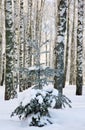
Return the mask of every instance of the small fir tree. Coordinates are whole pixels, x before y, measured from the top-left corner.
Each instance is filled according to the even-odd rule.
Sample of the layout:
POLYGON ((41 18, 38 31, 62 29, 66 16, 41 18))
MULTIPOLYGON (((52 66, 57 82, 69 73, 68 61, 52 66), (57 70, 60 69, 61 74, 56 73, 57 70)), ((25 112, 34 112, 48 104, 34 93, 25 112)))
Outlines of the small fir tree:
POLYGON ((71 102, 67 97, 63 95, 60 97, 58 94, 57 90, 52 88, 53 89, 46 89, 46 87, 49 83, 50 82, 54 82, 49 79, 55 76, 53 75, 56 75, 56 70, 53 69, 49 67, 45 66, 43 66, 40 62, 40 55, 43 53, 48 53, 46 52, 41 52, 40 49, 41 49, 43 45, 47 44, 48 41, 47 41, 41 45, 41 46, 36 44, 35 42, 30 42, 30 46, 35 49, 34 54, 36 58, 36 61, 35 66, 27 68, 20 68, 20 70, 24 72, 22 73, 25 74, 31 78, 27 78, 29 79, 33 79, 30 82, 34 85, 31 90, 28 90, 28 95, 25 95, 27 96, 23 98, 24 100, 20 102, 19 106, 12 112, 11 116, 17 115, 21 120, 26 119, 31 116, 31 121, 29 123, 30 126, 37 126, 41 127, 48 124, 52 124, 51 118, 49 112, 49 108, 60 108, 59 106, 61 103, 64 108, 66 103, 70 107, 71 107, 69 103, 70 102, 71 102))

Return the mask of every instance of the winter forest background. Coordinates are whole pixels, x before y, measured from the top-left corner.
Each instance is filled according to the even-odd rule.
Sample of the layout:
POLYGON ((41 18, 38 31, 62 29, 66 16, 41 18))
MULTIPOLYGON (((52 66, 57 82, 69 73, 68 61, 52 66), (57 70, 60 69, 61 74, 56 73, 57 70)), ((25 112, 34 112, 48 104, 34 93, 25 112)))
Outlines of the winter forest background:
MULTIPOLYGON (((40 104, 39 103, 40 107, 44 108, 41 113, 41 108, 35 110, 40 112, 40 116, 48 113, 48 106, 49 108, 51 103, 55 98, 55 108, 61 108, 64 103, 70 106, 70 100, 63 95, 63 90, 66 85, 73 85, 76 87, 75 91, 75 95, 83 95, 83 91, 85 83, 85 43, 84 45, 85 39, 84 37, 85 33, 85 0, 0 0, 0 86, 3 86, 5 88, 4 95, 4 101, 8 100, 18 98, 18 93, 24 92, 25 90, 29 91, 32 86, 36 90, 37 88, 39 96, 43 97, 44 105, 40 104), (54 90, 47 93, 47 89, 44 98, 42 93, 45 86, 49 86, 50 83, 54 90), (55 90, 56 94, 52 95, 55 90), (49 97, 50 102, 47 101, 49 97)), ((37 118, 32 117, 32 125, 39 126, 39 122, 41 117, 37 118)), ((21 118, 23 112, 19 113, 21 109, 25 109, 20 106, 12 114, 12 117, 15 112, 21 118)), ((25 117, 28 116, 28 106, 25 106, 26 110, 25 117)), ((30 101, 30 108, 32 103, 36 106, 34 98, 33 97, 34 102, 30 101)), ((37 93, 30 91, 37 96, 37 93)), ((36 111, 31 107, 32 111, 36 111)), ((70 90, 70 86, 69 88, 68 92, 70 90)), ((52 122, 48 121, 50 124, 52 122)))

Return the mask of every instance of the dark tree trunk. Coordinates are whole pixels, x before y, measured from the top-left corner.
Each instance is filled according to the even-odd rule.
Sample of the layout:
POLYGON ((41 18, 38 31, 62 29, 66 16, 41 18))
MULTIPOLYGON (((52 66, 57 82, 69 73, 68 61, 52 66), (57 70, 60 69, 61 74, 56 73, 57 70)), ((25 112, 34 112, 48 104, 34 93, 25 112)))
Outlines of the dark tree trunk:
POLYGON ((83 81, 82 66, 82 60, 83 56, 82 58, 83 46, 83 17, 84 11, 83 7, 84 3, 84 0, 78 0, 78 19, 77 34, 77 58, 76 63, 77 67, 76 80, 76 95, 82 95, 82 89, 83 81))
MULTIPOLYGON (((56 85, 55 88, 57 88, 59 93, 59 96, 62 96, 64 84, 64 42, 66 27, 66 16, 67 4, 67 0, 61 0, 59 1, 58 10, 58 25, 57 23, 58 27, 57 30, 58 28, 57 35, 57 39, 54 50, 55 52, 54 51, 56 58, 56 63, 55 68, 57 73, 55 81, 56 85)), ((61 103, 60 107, 62 105, 61 103)))

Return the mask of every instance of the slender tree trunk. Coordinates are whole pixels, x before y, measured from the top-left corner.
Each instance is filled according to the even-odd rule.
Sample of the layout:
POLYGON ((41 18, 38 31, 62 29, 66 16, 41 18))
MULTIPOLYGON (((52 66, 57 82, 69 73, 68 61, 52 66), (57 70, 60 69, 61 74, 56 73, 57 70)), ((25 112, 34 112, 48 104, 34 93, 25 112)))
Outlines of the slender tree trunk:
POLYGON ((71 47, 71 53, 70 60, 71 58, 70 62, 71 60, 70 69, 70 79, 69 84, 72 84, 70 85, 75 84, 76 84, 76 73, 74 72, 76 72, 75 68, 76 64, 76 60, 75 51, 76 50, 75 45, 75 21, 76 17, 75 13, 76 5, 75 7, 76 1, 74 1, 73 14, 73 20, 72 33, 71 47))
POLYGON ((3 62, 2 65, 2 77, 1 81, 1 85, 2 87, 4 83, 4 79, 5 69, 5 55, 3 53, 2 59, 3 57, 2 62, 3 62))
POLYGON ((13 68, 13 49, 14 45, 13 40, 13 25, 12 10, 12 1, 10 0, 6 0, 5 3, 5 21, 6 35, 6 67, 5 82, 5 100, 9 100, 9 99, 14 97, 15 96, 15 92, 13 86, 13 72, 12 74, 13 68))
POLYGON ((1 86, 2 74, 2 34, 0 32, 0 84, 1 86))
MULTIPOLYGON (((39 31, 39 23, 40 25, 39 20, 39 2, 40 1, 36 0, 36 26, 35 30, 36 28, 35 34, 35 38, 37 39, 35 39, 37 46, 41 43, 39 43, 40 38, 39 33, 40 29, 39 31)), ((36 59, 36 56, 34 56, 34 63, 36 66, 38 59, 37 60, 38 56, 36 59)))
MULTIPOLYGON (((67 0, 61 0, 59 1, 58 10, 58 19, 59 17, 58 24, 57 39, 55 47, 54 51, 55 49, 56 60, 56 64, 55 68, 57 72, 56 80, 55 81, 57 86, 54 87, 57 88, 60 96, 62 95, 64 84, 64 40, 66 28, 66 14, 67 4, 67 0)), ((58 107, 61 107, 61 103, 60 106, 58 107)))
MULTIPOLYGON (((46 67, 48 64, 48 54, 46 53, 46 67)), ((45 41, 47 41, 47 32, 45 32, 45 41)), ((47 53, 48 48, 47 43, 46 46, 46 51, 47 53)))
POLYGON ((52 58, 51 53, 52 55, 52 42, 51 44, 52 40, 52 31, 50 31, 50 39, 49 52, 49 66, 52 67, 52 63, 51 62, 52 58))
POLYGON ((77 66, 76 81, 76 95, 82 95, 82 89, 83 81, 82 66, 82 59, 83 45, 83 21, 84 7, 83 9, 84 4, 84 0, 78 0, 78 19, 77 34, 77 58, 76 62, 77 66))
POLYGON ((6 62, 5 57, 5 40, 6 42, 5 37, 5 7, 4 9, 5 4, 5 0, 1 0, 0 3, 1 1, 1 9, 0 14, 1 12, 1 19, 0 17, 1 22, 0 26, 1 24, 0 31, 2 36, 1 45, 2 52, 1 55, 1 60, 0 60, 2 64, 1 65, 2 70, 1 73, 1 86, 3 86, 5 78, 5 72, 6 64, 5 60, 6 62))
POLYGON ((67 75, 68 63, 69 50, 69 2, 71 1, 68 0, 68 7, 67 20, 67 36, 66 45, 65 58, 65 63, 64 67, 65 65, 64 76, 64 86, 65 88, 66 77, 67 75))
MULTIPOLYGON (((56 0, 54 2, 54 10, 55 24, 55 32, 54 45, 54 68, 56 69, 57 68, 56 63, 57 65, 57 56, 55 51, 56 45, 57 37, 58 23, 58 10, 59 0, 58 1, 56 0)), ((54 82, 55 80, 54 84, 54 88, 58 89, 57 88, 57 76, 54 76, 54 82)))
POLYGON ((32 49, 29 44, 29 41, 30 43, 33 39, 32 38, 32 2, 34 1, 30 0, 28 2, 28 11, 27 20, 27 24, 26 37, 27 37, 26 40, 27 38, 26 47, 25 46, 27 54, 25 54, 25 63, 27 67, 30 67, 32 63, 32 49))
POLYGON ((24 13, 23 15, 24 11, 24 0, 20 0, 20 43, 19 54, 20 52, 19 57, 19 65, 20 69, 19 74, 19 91, 21 91, 25 90, 24 81, 23 69, 24 65, 24 46, 25 42, 24 35, 24 13))
MULTIPOLYGON (((33 2, 32 4, 33 1, 31 0, 28 1, 27 12, 27 26, 25 28, 25 42, 24 51, 25 51, 24 55, 25 59, 24 57, 25 61, 25 67, 28 68, 32 65, 32 47, 30 47, 29 43, 32 42, 33 38, 32 40, 32 8, 33 4, 32 6, 33 2)), ((30 83, 31 78, 30 80, 28 76, 26 76, 25 81, 25 89, 29 88, 30 86, 31 88, 31 81, 30 83)))
POLYGON ((0 2, 0 84, 1 86, 2 74, 2 67, 3 69, 2 64, 2 34, 3 36, 2 31, 2 25, 3 27, 2 22, 2 0, 0 2))
POLYGON ((4 82, 4 68, 2 74, 1 86, 3 86, 4 82))
MULTIPOLYGON (((13 8, 13 13, 14 11, 13 16, 13 22, 14 20, 13 28, 14 34, 13 39, 14 43, 13 54, 13 61, 14 65, 13 78, 13 85, 16 91, 18 87, 18 72, 16 70, 19 65, 18 66, 19 58, 18 60, 19 54, 19 25, 18 27, 19 23, 19 0, 15 1, 17 0, 14 0, 13 3, 14 7, 13 8)), ((17 92, 16 95, 17 97, 17 92)))

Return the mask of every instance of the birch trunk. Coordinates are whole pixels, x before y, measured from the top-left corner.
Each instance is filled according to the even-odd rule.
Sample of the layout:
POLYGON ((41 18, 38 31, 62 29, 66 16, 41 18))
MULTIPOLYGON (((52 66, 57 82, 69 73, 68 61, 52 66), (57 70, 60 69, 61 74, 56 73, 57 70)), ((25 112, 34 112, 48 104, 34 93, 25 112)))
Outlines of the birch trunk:
MULTIPOLYGON (((25 67, 28 68, 32 65, 32 47, 30 47, 29 43, 33 40, 32 37, 32 8, 33 4, 32 6, 33 2, 32 4, 33 0, 29 0, 27 4, 27 25, 26 23, 27 26, 25 28, 25 42, 24 51, 25 51, 24 55, 25 63, 25 67)), ((31 88, 31 81, 30 83, 31 78, 30 80, 28 76, 26 76, 25 81, 25 89, 29 88, 30 86, 31 88)))
POLYGON ((15 1, 17 0, 14 0, 13 3, 14 4, 13 9, 14 13, 13 14, 14 25, 13 23, 14 38, 13 39, 14 43, 13 56, 14 69, 13 74, 13 85, 15 89, 15 91, 18 87, 18 72, 14 70, 18 69, 16 68, 19 67, 19 63, 18 65, 19 61, 19 57, 18 59, 19 55, 19 0, 15 1))
POLYGON ((12 1, 10 0, 6 0, 5 3, 5 21, 6 35, 6 67, 5 82, 5 100, 9 100, 9 99, 14 97, 15 95, 15 93, 13 85, 13 72, 12 74, 13 68, 13 49, 14 45, 13 40, 13 24, 12 9, 12 1))
MULTIPOLYGON (((67 0, 59 0, 61 1, 57 1, 59 2, 58 7, 58 22, 57 26, 58 24, 57 30, 58 28, 57 33, 57 41, 56 41, 54 50, 55 50, 56 61, 55 68, 57 70, 57 74, 55 82, 56 82, 56 86, 53 86, 58 89, 59 95, 62 95, 63 90, 62 92, 64 85, 64 40, 66 28, 66 14, 67 4, 67 0)), ((61 107, 61 106, 62 105, 58 106, 61 107)))
POLYGON ((68 5, 67 18, 67 35, 66 44, 65 57, 65 63, 64 67, 65 65, 64 74, 64 86, 65 88, 66 79, 68 66, 68 62, 69 50, 69 32, 70 34, 69 28, 70 28, 69 24, 69 20, 70 14, 69 15, 70 9, 69 5, 70 1, 68 0, 68 5))
POLYGON ((84 0, 78 0, 78 19, 77 34, 77 58, 76 63, 77 67, 76 80, 76 95, 82 95, 82 89, 83 81, 82 66, 82 60, 83 56, 82 58, 83 46, 83 21, 84 7, 83 9, 84 4, 84 0))
POLYGON ((73 85, 71 84, 75 85, 76 83, 76 67, 75 69, 76 65, 76 56, 75 52, 76 48, 75 41, 76 38, 75 33, 75 24, 76 16, 75 11, 76 7, 75 3, 76 5, 76 1, 74 1, 73 14, 73 20, 72 33, 71 47, 71 53, 70 60, 71 58, 70 71, 70 79, 69 84, 73 85))
POLYGON ((19 69, 20 67, 19 76, 19 91, 23 91, 25 89, 24 82, 24 75, 23 71, 24 63, 24 58, 23 60, 24 56, 24 46, 25 42, 24 39, 25 41, 24 36, 24 13, 23 15, 24 11, 24 0, 20 0, 20 29, 19 27, 20 31, 20 42, 19 55, 19 69))

